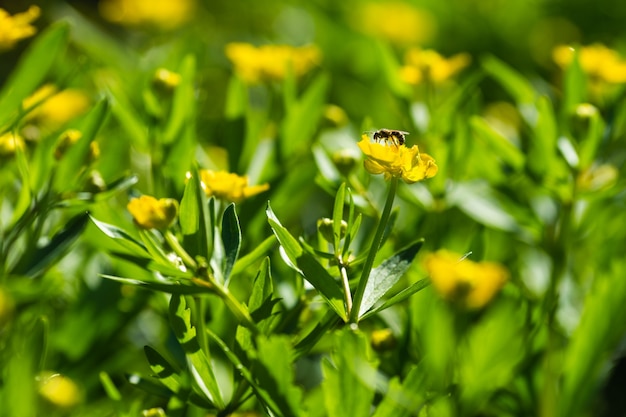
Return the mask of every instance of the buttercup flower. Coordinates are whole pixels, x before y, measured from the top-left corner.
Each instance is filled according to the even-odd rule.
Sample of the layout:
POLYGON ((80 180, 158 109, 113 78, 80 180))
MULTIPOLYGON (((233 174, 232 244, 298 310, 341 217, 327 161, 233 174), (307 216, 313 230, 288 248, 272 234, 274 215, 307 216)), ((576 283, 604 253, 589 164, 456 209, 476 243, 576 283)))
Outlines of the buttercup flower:
POLYGON ((40 16, 40 8, 36 6, 30 6, 26 12, 16 14, 12 16, 8 14, 9 13, 0 7, 0 51, 12 48, 19 40, 27 38, 35 34, 37 29, 30 24, 40 16))
POLYGON ((212 196, 227 201, 238 203, 246 199, 269 189, 269 184, 265 184, 248 186, 248 177, 239 175, 225 171, 200 170, 200 175, 201 185, 207 196, 212 196))
MULTIPOLYGON (((578 60, 584 72, 588 74, 591 78, 609 83, 621 83, 626 82, 626 60, 623 60, 617 52, 601 44, 591 44, 593 45, 581 47, 578 52, 578 60)), ((574 48, 564 45, 556 47, 553 51, 553 59, 560 67, 564 69, 568 67, 572 60, 575 52, 574 48)))
POLYGON ((10 156, 14 154, 18 148, 23 149, 25 144, 23 139, 18 135, 11 132, 7 132, 7 133, 0 135, 0 157, 6 156, 10 156))
POLYGON ((195 8, 195 0, 190 0, 102 0, 99 4, 99 9, 100 13, 103 17, 111 22, 127 26, 141 26, 145 25, 158 27, 162 29, 169 30, 179 27, 191 19, 195 8))
POLYGON ((39 394, 51 404, 63 409, 70 408, 80 403, 82 395, 80 390, 74 381, 67 377, 57 373, 45 372, 39 376, 39 394))
POLYGON ((402 45, 422 43, 431 39, 436 30, 436 22, 430 14, 423 10, 416 8, 405 2, 391 1, 393 2, 371 2, 365 3, 355 15, 354 24, 361 31, 375 37, 383 39, 395 44, 402 45))
POLYGON ((442 250, 428 256, 425 260, 425 266, 430 276, 431 281, 436 291, 445 299, 456 303, 468 309, 479 309, 485 306, 496 294, 508 279, 508 271, 502 266, 496 263, 486 262, 477 263, 466 259, 460 260, 462 256, 442 250))
POLYGON ((405 55, 405 64, 400 70, 400 77, 406 82, 412 85, 416 85, 428 80, 436 84, 442 83, 450 79, 463 69, 469 65, 471 58, 468 54, 464 53, 458 54, 447 59, 434 50, 423 50, 419 48, 410 48, 405 55))
POLYGON ((133 199, 128 203, 127 208, 132 215, 137 226, 144 229, 165 229, 171 224, 178 214, 178 201, 169 198, 157 199, 151 196, 144 195, 133 199))
POLYGON ((25 110, 33 106, 37 105, 27 116, 28 119, 35 120, 40 124, 51 128, 55 128, 84 113, 89 107, 90 101, 87 95, 80 90, 72 89, 68 89, 58 92, 58 88, 51 84, 46 84, 40 88, 22 102, 22 106, 25 110))
POLYGON ((433 158, 429 155, 424 153, 420 153, 418 147, 415 145, 408 149, 404 144, 400 145, 377 140, 373 140, 365 133, 358 145, 367 158, 364 162, 365 169, 372 174, 383 174, 387 180, 393 177, 400 178, 410 184, 436 175, 438 168, 433 158))
POLYGON ((294 47, 286 45, 267 45, 258 47, 245 43, 231 43, 226 46, 225 53, 229 60, 234 64, 235 70, 245 82, 252 84, 268 81, 281 80, 285 78, 288 70, 293 71, 294 76, 300 76, 306 73, 320 61, 320 52, 318 48, 312 45, 300 47, 294 47))

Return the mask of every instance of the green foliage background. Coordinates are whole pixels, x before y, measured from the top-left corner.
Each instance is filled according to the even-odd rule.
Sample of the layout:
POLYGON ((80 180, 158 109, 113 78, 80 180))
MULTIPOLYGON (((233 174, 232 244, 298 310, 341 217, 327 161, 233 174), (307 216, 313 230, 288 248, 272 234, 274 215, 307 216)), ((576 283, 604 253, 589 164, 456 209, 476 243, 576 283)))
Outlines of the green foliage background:
MULTIPOLYGON (((556 1, 516 2, 467 0, 408 2, 432 14, 438 31, 423 45, 448 55, 469 51, 473 62, 452 84, 428 99, 402 84, 396 74, 406 48, 364 32, 357 19, 360 1, 203 1, 191 23, 172 31, 114 26, 100 18, 96 2, 40 1, 39 34, 0 56, 0 133, 27 126, 20 103, 45 82, 87 91, 93 104, 86 114, 41 135, 39 141, 0 161, 0 415, 14 417, 42 415, 111 416, 159 415, 184 416, 222 415, 375 416, 623 416, 626 266, 623 256, 626 239, 624 177, 626 106, 623 84, 599 99, 588 92, 591 81, 576 61, 563 72, 551 60, 552 47, 562 43, 587 44, 602 42, 619 51, 624 50, 626 5, 616 2, 556 1), (356 143, 363 131, 384 127, 410 131, 407 141, 436 158, 440 171, 435 178, 413 185, 400 184, 388 233, 375 261, 390 292, 367 290, 374 298, 357 331, 346 324, 336 266, 317 254, 328 249, 317 230, 318 218, 348 219, 352 252, 363 261, 383 209, 388 183, 364 172, 356 143), (422 256, 441 248, 504 264, 512 276, 497 298, 482 311, 467 312, 444 302, 426 282, 422 256), (225 256, 219 258, 225 293, 195 285, 160 250, 169 247, 158 234, 136 230, 126 206, 128 199, 141 193, 181 200, 181 233, 192 256, 211 253, 214 242, 222 243, 225 256), (247 87, 235 74, 223 51, 232 41, 320 46, 323 62, 302 78, 247 87), (185 182, 185 174, 198 166, 249 175, 252 184, 270 183, 270 190, 234 206, 205 198, 196 180, 185 182), (38 392, 43 371, 66 375, 80 388, 80 403, 67 409, 47 402, 38 392), (81 129, 83 137, 57 164, 51 157, 58 135, 68 127, 81 129), (505 101, 518 123, 514 135, 499 129, 489 108, 505 101), (152 82, 156 69, 164 67, 181 75, 181 83, 172 91, 160 91, 152 82), (332 155, 345 148, 358 157, 349 175, 337 168, 332 155), (100 143, 101 157, 85 171, 85 160, 92 140, 100 143), (341 107, 346 118, 339 121, 326 117, 327 104, 341 107), (373 343, 378 330, 391 330, 388 346, 373 343), (575 110, 588 101, 597 109, 586 117, 575 110), (394 276, 390 265, 404 264, 394 276)), ((25 10, 27 3, 0 2, 11 13, 25 10)), ((349 271, 355 288, 360 265, 349 271)), ((379 25, 396 24, 380 15, 379 25)))

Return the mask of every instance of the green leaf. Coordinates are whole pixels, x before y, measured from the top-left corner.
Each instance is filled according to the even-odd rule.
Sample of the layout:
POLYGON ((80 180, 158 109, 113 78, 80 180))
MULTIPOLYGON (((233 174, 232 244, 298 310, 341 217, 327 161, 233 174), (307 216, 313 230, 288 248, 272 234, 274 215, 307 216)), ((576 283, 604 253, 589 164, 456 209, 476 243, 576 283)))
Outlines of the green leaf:
POLYGON ((424 374, 424 370, 413 366, 409 372, 401 383, 395 378, 391 380, 387 391, 372 417, 407 417, 419 415, 422 408, 426 405, 427 399, 427 392, 426 379, 424 374))
POLYGON ((371 406, 375 392, 377 363, 369 355, 369 343, 363 334, 345 328, 336 337, 336 344, 337 348, 332 355, 332 361, 325 358, 322 362, 322 370, 325 378, 322 384, 327 415, 335 417, 363 417, 370 416, 371 406))
POLYGON ((22 56, 8 80, 3 83, 4 87, 0 93, 0 126, 4 126, 21 106, 21 101, 34 91, 44 79, 56 60, 63 54, 69 39, 69 25, 65 22, 59 22, 52 25, 35 38, 31 45, 22 56))
POLYGON ((222 228, 221 232, 224 249, 224 258, 223 273, 224 279, 227 283, 240 250, 242 235, 237 215, 234 204, 230 204, 224 212, 222 220, 222 228))
POLYGON ((343 213, 345 198, 345 194, 346 184, 342 183, 338 190, 336 194, 334 205, 333 214, 333 238, 334 250, 337 255, 339 253, 341 237, 341 227, 343 219, 343 213))
POLYGON ((207 356, 208 352, 203 351, 197 338, 196 329, 191 323, 191 312, 187 305, 184 297, 179 295, 173 295, 170 301, 170 323, 175 335, 184 351, 187 359, 187 364, 191 369, 194 391, 200 394, 213 403, 220 410, 224 408, 224 403, 221 392, 210 361, 207 356))
POLYGON ((359 312, 359 318, 361 317, 393 287, 408 270, 413 260, 423 244, 425 240, 421 239, 406 248, 398 252, 384 261, 376 268, 371 271, 364 293, 359 312))
POLYGON ((82 213, 69 220, 63 229, 56 233, 45 246, 35 249, 29 253, 25 254, 17 265, 12 269, 12 274, 21 275, 32 277, 39 275, 61 259, 82 233, 86 226, 89 220, 89 213, 82 213))
POLYGON ((122 396, 110 377, 109 374, 102 370, 99 374, 99 378, 102 386, 108 398, 113 401, 117 402, 122 400, 122 396))
POLYGON ((426 279, 423 279, 416 282, 393 296, 386 300, 380 305, 370 310, 363 315, 360 319, 365 319, 396 304, 404 301, 416 293, 427 287, 430 283, 430 280, 426 279))
POLYGON ((287 113, 281 127, 280 144, 283 157, 288 157, 297 151, 310 145, 310 141, 318 126, 323 113, 323 106, 325 102, 329 81, 329 77, 323 74, 316 78, 298 101, 294 103, 287 109, 287 113))
POLYGON ((82 135, 80 139, 68 149, 66 154, 59 163, 55 177, 55 189, 62 192, 74 189, 76 187, 79 176, 83 174, 88 161, 88 157, 91 143, 95 138, 98 131, 104 122, 108 112, 108 105, 107 101, 103 99, 96 104, 85 117, 77 127, 82 135))
POLYGON ((588 81, 585 73, 580 65, 579 56, 579 49, 576 49, 572 60, 565 72, 563 90, 563 101, 562 105, 563 117, 567 117, 574 112, 577 105, 587 102, 588 81))
POLYGON ((579 146, 580 168, 585 169, 589 167, 593 164, 605 133, 605 129, 606 125, 599 110, 593 107, 593 110, 583 123, 587 125, 583 136, 579 140, 580 145, 579 146))
POLYGON ((294 373, 293 364, 295 356, 288 336, 278 335, 272 335, 268 337, 263 336, 257 337, 257 348, 256 357, 254 364, 255 375, 259 386, 263 387, 271 397, 279 410, 281 415, 286 417, 293 416, 297 416, 301 415, 299 406, 302 399, 302 390, 294 383, 294 373))
POLYGON ((244 256, 240 258, 235 264, 231 272, 231 275, 239 274, 259 260, 265 257, 270 250, 272 250, 275 245, 276 241, 276 237, 273 233, 272 235, 268 237, 262 242, 254 248, 251 252, 244 256))
POLYGON ((619 346, 626 329, 626 323, 623 319, 626 315, 626 281, 624 277, 626 270, 626 263, 621 259, 614 259, 610 269, 598 275, 591 291, 587 292, 584 302, 584 307, 580 321, 571 338, 565 352, 562 368, 563 372, 563 381, 560 405, 560 416, 582 415, 586 413, 591 415, 595 412, 593 406, 607 377, 607 370, 620 350, 619 346))
POLYGON ((192 257, 201 256, 208 259, 213 247, 213 226, 209 212, 208 201, 205 193, 201 186, 199 174, 199 170, 195 169, 188 181, 180 204, 179 221, 184 239, 184 247, 192 257))
POLYGON ((527 78, 520 74, 502 61, 490 55, 482 58, 481 63, 482 68, 492 77, 496 79, 509 93, 514 99, 518 105, 527 105, 535 102, 535 93, 533 88, 527 78))
POLYGON ((154 374, 155 377, 165 386, 175 394, 179 393, 181 390, 181 379, 179 375, 179 371, 172 366, 168 361, 155 350, 149 346, 144 346, 144 351, 147 359, 150 365, 150 368, 154 374))
POLYGON ((140 237, 146 248, 150 254, 151 258, 156 262, 163 265, 170 267, 174 266, 174 263, 168 257, 163 248, 163 241, 159 240, 158 239, 153 230, 140 229, 139 232, 140 237))
POLYGON ((518 171, 522 169, 525 161, 525 157, 521 150, 519 149, 506 138, 499 133, 493 130, 486 120, 478 116, 474 116, 470 118, 470 125, 474 134, 484 141, 489 148, 504 162, 511 166, 514 170, 518 171))
POLYGON ((172 278, 189 280, 194 277, 194 272, 191 270, 182 270, 176 266, 170 263, 166 264, 159 263, 150 258, 137 257, 126 253, 114 252, 110 254, 117 258, 133 263, 143 269, 158 272, 163 275, 172 278))
POLYGON ((179 69, 180 78, 181 80, 174 93, 172 105, 172 110, 163 135, 163 142, 167 144, 171 143, 178 138, 181 130, 187 123, 191 123, 192 119, 195 115, 195 107, 196 99, 194 95, 194 82, 196 65, 194 56, 190 54, 184 58, 179 69))
POLYGON ((313 285, 334 311, 346 322, 347 316, 343 300, 343 293, 341 288, 337 282, 317 260, 310 254, 304 251, 296 239, 283 227, 278 219, 273 212, 268 202, 266 213, 271 227, 286 255, 291 267, 303 275, 307 281, 313 285))
POLYGON ((542 178, 552 171, 556 156, 558 131, 557 127, 557 123, 552 104, 547 96, 541 96, 537 102, 537 108, 538 112, 536 124, 532 126, 534 134, 530 142, 530 147, 527 159, 528 167, 538 176, 542 178))
POLYGON ((175 281, 157 281, 141 280, 104 274, 99 275, 104 278, 119 282, 123 284, 137 286, 156 291, 171 294, 186 295, 190 295, 210 293, 215 292, 211 288, 200 285, 184 285, 175 281))
POLYGON ((263 404, 265 408, 272 411, 276 416, 283 416, 279 408, 276 404, 273 399, 262 386, 258 384, 249 368, 245 365, 243 360, 229 348, 227 344, 208 328, 206 330, 209 337, 223 352, 228 360, 232 363, 234 367, 250 385, 256 394, 259 401, 263 404))
POLYGON ((128 189, 137 183, 138 179, 137 175, 129 175, 118 179, 106 185, 105 191, 95 193, 89 192, 80 192, 73 195, 69 198, 60 201, 59 203, 55 204, 55 207, 75 207, 102 201, 106 200, 120 192, 128 189))
POLYGON ((310 351, 323 336, 328 335, 330 330, 340 322, 334 311, 328 310, 327 312, 309 333, 295 344, 296 354, 298 357, 303 355, 310 351))
POLYGON ((133 255, 138 257, 151 259, 150 254, 144 244, 138 241, 125 231, 117 227, 98 220, 91 216, 89 217, 93 224, 109 238, 113 239, 133 255))

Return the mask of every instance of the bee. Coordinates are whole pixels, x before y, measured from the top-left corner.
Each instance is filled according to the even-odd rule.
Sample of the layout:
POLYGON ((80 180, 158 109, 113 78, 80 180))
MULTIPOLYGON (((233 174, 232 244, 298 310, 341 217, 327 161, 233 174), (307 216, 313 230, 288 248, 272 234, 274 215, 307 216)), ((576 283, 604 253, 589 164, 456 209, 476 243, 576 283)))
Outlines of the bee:
POLYGON ((387 145, 391 144, 396 146, 400 146, 405 144, 405 136, 409 134, 409 132, 387 129, 383 128, 383 129, 378 130, 373 133, 373 140, 379 143, 384 143, 387 145))

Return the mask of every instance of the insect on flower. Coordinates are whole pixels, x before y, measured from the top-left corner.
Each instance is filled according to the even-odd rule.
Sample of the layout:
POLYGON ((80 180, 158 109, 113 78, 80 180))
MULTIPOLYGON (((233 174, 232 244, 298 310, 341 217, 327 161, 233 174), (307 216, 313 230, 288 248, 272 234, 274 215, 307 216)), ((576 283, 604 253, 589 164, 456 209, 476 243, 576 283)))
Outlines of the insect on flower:
POLYGON ((405 136, 409 134, 409 132, 394 130, 384 128, 373 132, 367 132, 372 138, 375 142, 379 143, 383 143, 386 145, 390 145, 400 146, 405 144, 405 136))

